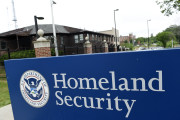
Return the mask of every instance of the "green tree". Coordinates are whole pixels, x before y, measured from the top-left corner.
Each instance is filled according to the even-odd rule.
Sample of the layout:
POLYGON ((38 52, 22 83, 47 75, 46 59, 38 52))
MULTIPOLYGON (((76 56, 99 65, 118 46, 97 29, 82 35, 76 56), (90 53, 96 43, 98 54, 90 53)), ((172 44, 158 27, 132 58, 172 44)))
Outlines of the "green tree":
POLYGON ((146 43, 146 38, 142 37, 140 37, 136 39, 137 44, 139 42, 141 43, 139 44, 144 44, 145 41, 146 43))
POLYGON ((132 51, 134 48, 133 44, 131 43, 123 43, 121 44, 122 48, 124 45, 126 48, 130 48, 128 49, 132 51))
POLYGON ((161 12, 165 15, 168 16, 172 15, 175 11, 176 12, 180 11, 180 0, 164 0, 162 1, 158 0, 155 2, 159 5, 160 5, 161 12))
POLYGON ((180 43, 180 26, 175 25, 171 25, 171 26, 165 29, 165 31, 174 33, 175 36, 177 41, 180 43))
POLYGON ((168 32, 164 31, 165 32, 158 33, 156 37, 156 40, 162 43, 163 47, 166 48, 167 46, 167 42, 173 39, 174 40, 176 40, 175 36, 172 32, 168 32))
POLYGON ((150 44, 156 43, 157 41, 156 42, 156 37, 155 37, 152 35, 151 34, 150 40, 150 44))
MULTIPOLYGON (((172 40, 167 42, 167 46, 168 48, 172 48, 172 40)), ((174 46, 175 45, 177 44, 177 41, 173 41, 173 48, 174 46)))

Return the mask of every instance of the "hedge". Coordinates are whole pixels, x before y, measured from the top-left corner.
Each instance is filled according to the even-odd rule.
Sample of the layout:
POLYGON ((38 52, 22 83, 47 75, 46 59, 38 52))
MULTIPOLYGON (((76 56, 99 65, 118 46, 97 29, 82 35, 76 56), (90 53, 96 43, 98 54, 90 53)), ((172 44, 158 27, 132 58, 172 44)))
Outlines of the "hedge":
MULTIPOLYGON (((10 54, 10 58, 13 59, 29 58, 31 58, 35 57, 35 50, 24 50, 26 51, 21 51, 11 52, 10 54)), ((5 54, 1 56, 0 59, 0 65, 4 65, 4 60, 8 60, 9 58, 8 59, 8 54, 5 54)))
MULTIPOLYGON (((11 52, 10 54, 10 58, 13 59, 18 59, 27 58, 31 58, 35 57, 35 50, 23 50, 25 51, 21 51, 11 52)), ((8 59, 8 54, 3 54, 5 55, 0 56, 0 65, 4 65, 4 60, 8 60, 9 58, 8 59)), ((55 56, 55 49, 53 48, 51 48, 51 55, 54 56, 55 56)), ((65 53, 63 51, 59 51, 59 55, 63 55, 65 53)))

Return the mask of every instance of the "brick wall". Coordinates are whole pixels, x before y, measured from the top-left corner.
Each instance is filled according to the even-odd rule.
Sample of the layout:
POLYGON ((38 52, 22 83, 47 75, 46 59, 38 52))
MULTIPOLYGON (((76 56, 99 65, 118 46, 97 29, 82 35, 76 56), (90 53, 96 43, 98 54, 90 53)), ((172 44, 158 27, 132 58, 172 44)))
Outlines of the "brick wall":
POLYGON ((51 55, 51 51, 49 47, 43 47, 39 48, 35 48, 35 53, 36 57, 50 57, 51 55))
POLYGON ((84 49, 84 53, 87 54, 91 54, 92 52, 92 47, 85 47, 84 49))

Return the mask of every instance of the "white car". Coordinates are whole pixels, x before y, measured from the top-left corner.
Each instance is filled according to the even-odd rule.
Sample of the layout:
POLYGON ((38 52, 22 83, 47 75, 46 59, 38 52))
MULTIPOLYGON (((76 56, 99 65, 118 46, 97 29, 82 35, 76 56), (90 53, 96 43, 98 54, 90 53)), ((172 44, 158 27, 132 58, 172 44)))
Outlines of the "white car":
POLYGON ((139 47, 137 51, 146 50, 146 48, 144 47, 139 47))

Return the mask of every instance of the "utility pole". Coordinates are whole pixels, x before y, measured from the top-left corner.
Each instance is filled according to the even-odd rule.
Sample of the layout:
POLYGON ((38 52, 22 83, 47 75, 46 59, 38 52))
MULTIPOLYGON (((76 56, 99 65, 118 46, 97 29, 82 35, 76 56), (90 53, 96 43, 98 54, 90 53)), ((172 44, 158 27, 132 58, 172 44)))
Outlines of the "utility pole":
POLYGON ((116 30, 117 32, 116 27, 116 23, 115 12, 119 10, 120 9, 116 9, 115 11, 114 9, 114 18, 115 30, 115 36, 116 46, 117 48, 117 33, 116 30))
POLYGON ((147 24, 148 36, 148 50, 149 48, 149 26, 148 22, 152 20, 147 20, 147 24))
POLYGON ((57 41, 56 34, 54 21, 53 10, 53 4, 57 4, 52 0, 50 0, 51 4, 51 8, 52 22, 53 32, 54 40, 55 52, 56 56, 59 56, 58 51, 57 45, 57 41))
POLYGON ((12 4, 13 12, 13 20, 11 21, 14 21, 15 25, 15 29, 19 28, 18 27, 17 24, 17 20, 15 12, 14 0, 12 0, 12 4))

